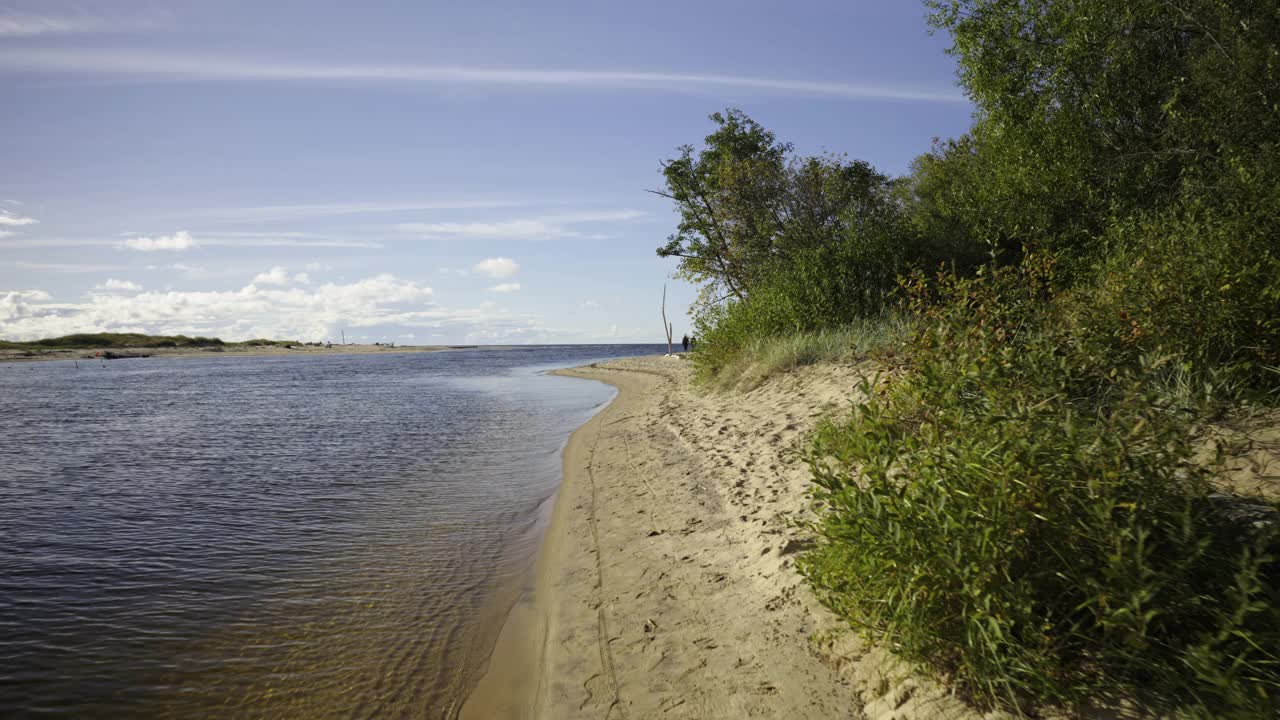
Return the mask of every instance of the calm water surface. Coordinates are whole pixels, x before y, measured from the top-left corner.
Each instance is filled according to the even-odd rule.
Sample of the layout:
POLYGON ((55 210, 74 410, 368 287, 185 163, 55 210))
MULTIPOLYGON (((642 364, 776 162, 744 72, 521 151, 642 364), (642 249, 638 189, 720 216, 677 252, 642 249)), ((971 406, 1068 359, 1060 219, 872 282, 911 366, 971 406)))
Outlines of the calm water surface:
POLYGON ((102 367, 83 361, 0 365, 0 717, 447 717, 457 709, 476 677, 523 574, 528 572, 560 473, 559 452, 569 433, 612 397, 612 389, 597 383, 544 375, 540 371, 602 359, 663 352, 660 346, 561 346, 434 353, 301 357, 119 360, 102 367))

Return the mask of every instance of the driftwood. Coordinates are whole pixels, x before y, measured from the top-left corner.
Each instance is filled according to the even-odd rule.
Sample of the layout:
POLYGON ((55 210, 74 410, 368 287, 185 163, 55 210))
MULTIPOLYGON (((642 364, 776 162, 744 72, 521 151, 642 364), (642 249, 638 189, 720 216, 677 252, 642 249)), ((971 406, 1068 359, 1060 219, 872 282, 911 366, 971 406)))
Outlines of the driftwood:
POLYGON ((672 354, 672 325, 667 320, 665 313, 666 284, 664 284, 661 310, 664 329, 666 334, 668 350, 668 355, 672 354))

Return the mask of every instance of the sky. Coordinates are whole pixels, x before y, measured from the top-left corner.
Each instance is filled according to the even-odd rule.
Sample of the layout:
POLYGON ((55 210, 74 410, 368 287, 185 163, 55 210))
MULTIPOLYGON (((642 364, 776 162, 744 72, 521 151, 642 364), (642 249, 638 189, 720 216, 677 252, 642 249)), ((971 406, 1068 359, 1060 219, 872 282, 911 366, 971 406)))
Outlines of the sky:
POLYGON ((662 286, 677 338, 690 328, 686 313, 697 289, 672 277, 676 262, 655 256, 678 219, 670 202, 645 191, 661 188, 660 162, 710 133, 709 113, 737 106, 803 153, 842 152, 897 175, 937 137, 957 137, 969 126, 973 109, 958 86, 946 36, 929 34, 923 7, 912 0, 584 2, 205 0, 0 0, 0 339, 24 339, 97 331, 203 335, 430 344, 660 342, 662 286))

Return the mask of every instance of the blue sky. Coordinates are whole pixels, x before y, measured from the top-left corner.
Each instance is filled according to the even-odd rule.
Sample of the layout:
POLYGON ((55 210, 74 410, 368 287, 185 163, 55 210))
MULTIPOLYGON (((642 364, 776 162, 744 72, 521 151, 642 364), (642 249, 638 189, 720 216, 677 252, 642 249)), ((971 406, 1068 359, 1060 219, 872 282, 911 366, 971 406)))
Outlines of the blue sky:
POLYGON ((733 106, 741 109, 804 152, 841 151, 897 174, 935 138, 964 133, 973 111, 958 87, 945 36, 929 36, 922 5, 903 1, 558 3, 470 2, 187 2, 0 1, 0 319, 0 337, 14 339, 99 330, 327 339, 338 337, 406 343, 651 342, 662 340, 658 306, 665 281, 678 336, 695 289, 668 278, 675 265, 654 255, 676 223, 670 203, 644 191, 660 187, 659 161, 710 132, 707 114, 733 106))

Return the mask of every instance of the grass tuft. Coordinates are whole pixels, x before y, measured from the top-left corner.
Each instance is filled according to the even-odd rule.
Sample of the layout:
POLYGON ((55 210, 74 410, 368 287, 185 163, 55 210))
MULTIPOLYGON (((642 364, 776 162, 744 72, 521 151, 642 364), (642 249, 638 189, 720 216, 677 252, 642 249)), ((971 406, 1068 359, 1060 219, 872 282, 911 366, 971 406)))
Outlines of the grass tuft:
POLYGON ((726 358, 722 354, 711 357, 695 350, 694 359, 700 384, 716 390, 750 390, 776 375, 804 366, 827 362, 851 362, 888 349, 908 335, 910 323, 901 316, 887 316, 872 320, 860 320, 838 328, 818 331, 756 338, 749 340, 726 358))

